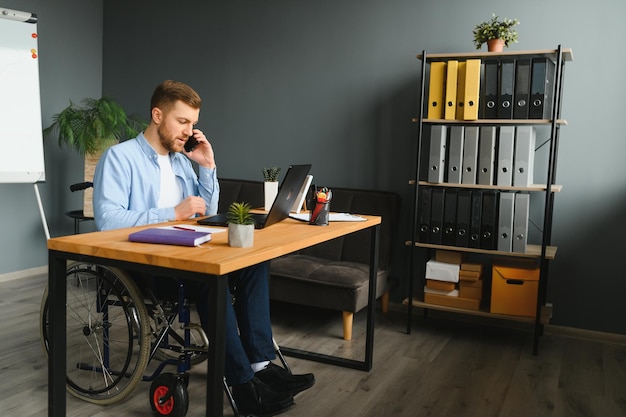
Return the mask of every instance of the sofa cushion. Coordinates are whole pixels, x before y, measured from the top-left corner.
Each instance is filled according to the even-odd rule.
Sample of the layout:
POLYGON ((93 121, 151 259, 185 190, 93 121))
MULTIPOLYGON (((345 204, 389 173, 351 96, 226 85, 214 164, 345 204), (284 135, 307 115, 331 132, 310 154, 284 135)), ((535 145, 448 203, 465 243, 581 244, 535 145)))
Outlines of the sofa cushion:
POLYGON ((351 262, 336 261, 304 255, 297 254, 295 255, 289 255, 278 258, 272 263, 271 273, 298 280, 315 282, 335 287, 356 288, 368 282, 369 276, 369 266, 363 264, 351 262))
MULTIPOLYGON (((337 261, 299 254, 283 256, 272 261, 271 266, 270 297, 275 300, 343 311, 356 312, 367 306, 367 296, 369 292, 369 265, 351 262, 337 261)), ((377 298, 381 296, 387 288, 388 272, 380 269, 377 275, 377 298)))

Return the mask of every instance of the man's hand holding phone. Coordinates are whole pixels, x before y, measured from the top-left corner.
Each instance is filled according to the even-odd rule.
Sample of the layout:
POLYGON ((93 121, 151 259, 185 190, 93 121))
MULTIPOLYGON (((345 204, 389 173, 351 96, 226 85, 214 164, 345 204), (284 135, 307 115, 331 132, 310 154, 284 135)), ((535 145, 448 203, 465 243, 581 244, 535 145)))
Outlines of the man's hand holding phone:
POLYGON ((190 136, 184 146, 185 153, 188 158, 202 166, 207 168, 214 169, 216 165, 214 157, 214 153, 211 145, 206 138, 202 131, 194 128, 192 137, 190 136))

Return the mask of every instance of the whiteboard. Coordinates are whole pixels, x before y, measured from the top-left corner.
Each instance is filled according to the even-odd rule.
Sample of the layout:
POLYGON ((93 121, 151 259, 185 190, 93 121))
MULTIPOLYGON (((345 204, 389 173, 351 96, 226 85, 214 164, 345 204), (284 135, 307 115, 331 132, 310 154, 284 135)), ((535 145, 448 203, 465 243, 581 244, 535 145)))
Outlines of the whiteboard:
POLYGON ((0 8, 0 183, 32 183, 45 180, 45 174, 39 81, 39 56, 36 16, 30 13, 0 8))

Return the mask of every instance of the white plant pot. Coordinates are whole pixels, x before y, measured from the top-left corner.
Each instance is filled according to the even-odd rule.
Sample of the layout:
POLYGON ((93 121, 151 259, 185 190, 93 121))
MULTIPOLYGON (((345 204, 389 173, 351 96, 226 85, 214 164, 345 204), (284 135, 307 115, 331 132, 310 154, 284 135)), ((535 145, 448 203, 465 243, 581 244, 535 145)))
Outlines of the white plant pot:
POLYGON ((279 184, 276 180, 276 182, 264 182, 264 210, 269 211, 278 193, 279 184))
POLYGON ((253 246, 254 234, 254 225, 228 224, 228 240, 229 246, 242 248, 249 247, 253 246))

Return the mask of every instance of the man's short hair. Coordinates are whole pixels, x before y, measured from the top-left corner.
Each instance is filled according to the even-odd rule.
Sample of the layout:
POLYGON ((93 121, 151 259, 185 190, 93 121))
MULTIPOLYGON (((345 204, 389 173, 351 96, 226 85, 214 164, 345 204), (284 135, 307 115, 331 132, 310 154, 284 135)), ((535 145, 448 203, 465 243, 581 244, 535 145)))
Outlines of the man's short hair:
POLYGON ((150 110, 156 107, 165 112, 179 100, 196 109, 200 109, 202 101, 197 92, 192 88, 186 84, 178 81, 170 80, 166 80, 157 86, 152 96, 150 110))

